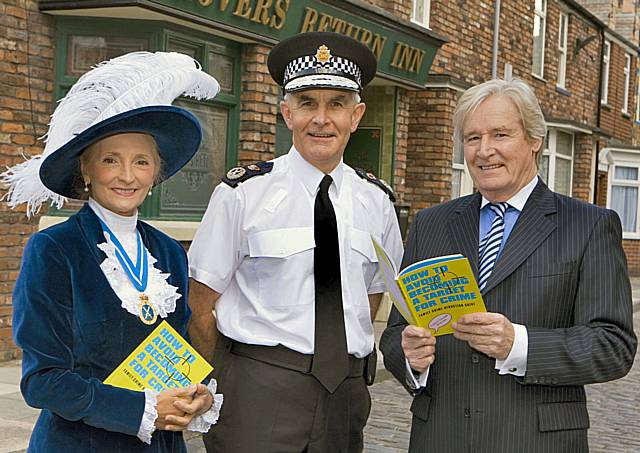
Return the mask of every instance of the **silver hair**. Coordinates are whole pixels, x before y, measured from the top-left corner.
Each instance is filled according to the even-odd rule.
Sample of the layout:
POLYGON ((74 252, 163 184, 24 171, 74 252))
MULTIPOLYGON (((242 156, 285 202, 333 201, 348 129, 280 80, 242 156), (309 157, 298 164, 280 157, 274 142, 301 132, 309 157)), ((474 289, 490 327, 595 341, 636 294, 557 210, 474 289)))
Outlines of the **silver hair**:
MULTIPOLYGON (((494 79, 472 87, 465 91, 459 99, 453 116, 454 134, 454 147, 457 152, 463 153, 463 133, 465 120, 479 105, 491 96, 503 96, 509 98, 515 105, 520 115, 520 120, 526 136, 529 141, 544 140, 547 130, 543 113, 533 90, 523 80, 515 79, 507 81, 500 79, 494 79)), ((536 160, 539 164, 542 153, 542 146, 536 156, 536 160)))

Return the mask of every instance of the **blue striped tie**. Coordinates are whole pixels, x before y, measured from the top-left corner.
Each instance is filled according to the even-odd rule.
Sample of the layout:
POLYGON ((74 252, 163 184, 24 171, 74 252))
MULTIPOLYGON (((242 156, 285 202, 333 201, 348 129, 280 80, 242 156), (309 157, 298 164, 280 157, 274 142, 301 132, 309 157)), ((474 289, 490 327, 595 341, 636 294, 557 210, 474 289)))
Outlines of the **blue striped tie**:
POLYGON ((484 238, 480 241, 479 248, 479 277, 478 284, 481 291, 483 290, 491 274, 498 256, 504 233, 504 215, 509 205, 505 202, 494 204, 487 205, 496 215, 492 223, 489 231, 484 238))

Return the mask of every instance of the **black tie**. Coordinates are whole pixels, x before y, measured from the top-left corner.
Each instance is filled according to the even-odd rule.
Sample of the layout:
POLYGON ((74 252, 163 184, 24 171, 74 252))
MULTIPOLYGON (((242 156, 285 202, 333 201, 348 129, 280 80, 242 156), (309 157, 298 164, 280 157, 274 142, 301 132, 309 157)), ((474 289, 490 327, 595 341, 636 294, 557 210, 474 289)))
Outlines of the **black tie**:
POLYGON ((316 245, 314 255, 315 305, 315 349, 311 372, 329 392, 333 393, 340 384, 348 375, 348 358, 341 289, 339 243, 335 213, 328 194, 329 187, 333 181, 329 175, 325 175, 319 186, 319 190, 316 196, 314 210, 314 233, 316 245))

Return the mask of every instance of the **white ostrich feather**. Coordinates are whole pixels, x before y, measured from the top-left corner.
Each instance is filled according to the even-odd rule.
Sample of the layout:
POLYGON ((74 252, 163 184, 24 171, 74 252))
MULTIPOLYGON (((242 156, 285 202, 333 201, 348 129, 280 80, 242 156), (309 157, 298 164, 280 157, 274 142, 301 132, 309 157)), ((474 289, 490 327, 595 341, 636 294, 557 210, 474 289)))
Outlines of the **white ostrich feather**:
POLYGON ((44 138, 46 143, 43 153, 8 169, 0 175, 2 182, 8 185, 7 201, 11 208, 27 202, 27 216, 38 212, 41 204, 49 200, 60 208, 66 199, 46 188, 39 179, 39 169, 44 159, 83 131, 96 124, 118 114, 141 107, 157 105, 170 105, 178 97, 182 95, 200 99, 212 99, 219 91, 219 84, 213 77, 201 70, 199 63, 189 56, 173 52, 134 52, 103 62, 79 78, 59 104, 51 118, 48 131, 44 138))

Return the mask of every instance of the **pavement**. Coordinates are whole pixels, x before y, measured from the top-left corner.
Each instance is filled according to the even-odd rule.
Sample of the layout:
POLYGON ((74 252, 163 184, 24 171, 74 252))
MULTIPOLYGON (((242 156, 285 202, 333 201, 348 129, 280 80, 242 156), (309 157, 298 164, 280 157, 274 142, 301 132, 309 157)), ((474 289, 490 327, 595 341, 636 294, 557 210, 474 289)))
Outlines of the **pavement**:
MULTIPOLYGON (((640 351, 629 374, 621 379, 606 383, 587 386, 588 403, 591 425, 589 432, 590 453, 640 453, 640 432, 637 424, 640 414, 640 351)), ((379 357, 376 381, 370 389, 372 400, 372 410, 365 432, 365 453, 393 453, 406 452, 408 448, 411 417, 409 409, 412 399, 382 366, 382 358, 379 357)), ((0 449, 0 453, 12 453, 25 452, 33 426, 40 410, 27 407, 19 391, 19 382, 21 371, 19 361, 0 363, 0 449)), ((631 279, 633 294, 635 331, 640 338, 640 277, 635 277, 631 279)), ((205 453, 201 439, 195 432, 185 434, 189 453, 205 453)), ((376 321, 374 327, 378 339, 384 327, 384 322, 376 321)))

